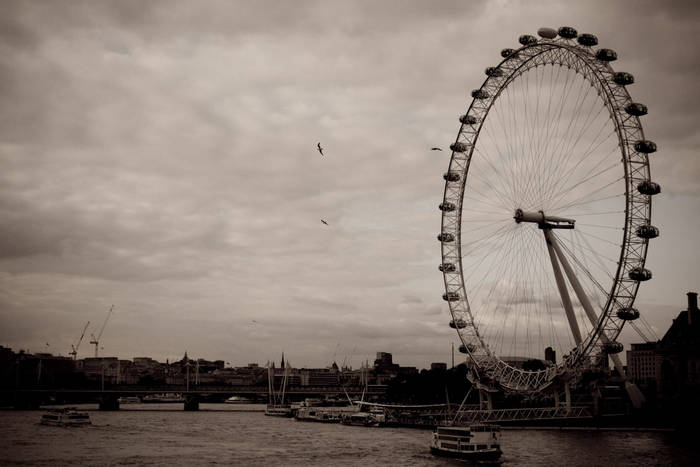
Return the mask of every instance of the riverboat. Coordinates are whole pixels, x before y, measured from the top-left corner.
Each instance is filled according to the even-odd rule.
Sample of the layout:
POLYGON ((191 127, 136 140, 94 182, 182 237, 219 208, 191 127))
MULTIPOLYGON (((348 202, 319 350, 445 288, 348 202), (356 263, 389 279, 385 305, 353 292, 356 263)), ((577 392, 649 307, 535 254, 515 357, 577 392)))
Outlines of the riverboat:
POLYGON ((271 416, 291 418, 294 417, 295 413, 294 409, 289 405, 280 405, 268 404, 264 414, 267 416, 271 416))
POLYGON ((451 426, 438 426, 433 433, 430 445, 431 452, 436 455, 476 460, 497 460, 502 454, 500 447, 500 427, 496 425, 477 424, 465 427, 451 426))
POLYGON ((48 409, 47 413, 43 414, 41 418, 40 423, 44 425, 68 427, 90 425, 91 421, 88 413, 79 411, 75 408, 71 407, 66 408, 52 409, 48 409))

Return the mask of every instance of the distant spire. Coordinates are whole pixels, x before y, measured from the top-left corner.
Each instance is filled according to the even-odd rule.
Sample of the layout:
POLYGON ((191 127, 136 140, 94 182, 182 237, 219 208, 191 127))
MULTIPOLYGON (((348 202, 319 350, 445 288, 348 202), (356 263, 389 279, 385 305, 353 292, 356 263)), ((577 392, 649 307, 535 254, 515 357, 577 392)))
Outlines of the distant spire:
POLYGON ((282 352, 281 367, 283 370, 285 367, 284 352, 282 352))

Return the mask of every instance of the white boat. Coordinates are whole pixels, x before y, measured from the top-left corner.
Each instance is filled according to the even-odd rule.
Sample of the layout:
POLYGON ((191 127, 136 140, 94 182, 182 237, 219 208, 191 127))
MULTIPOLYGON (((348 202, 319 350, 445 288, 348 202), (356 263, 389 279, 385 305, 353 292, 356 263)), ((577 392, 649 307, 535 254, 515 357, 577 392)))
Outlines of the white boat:
POLYGON ((224 403, 231 404, 246 404, 253 403, 253 400, 245 397, 239 396, 232 396, 230 397, 224 401, 224 403))
POLYGON ((465 427, 451 426, 438 426, 433 433, 430 445, 431 452, 436 455, 478 460, 497 460, 502 454, 500 447, 500 427, 496 425, 477 424, 465 427))
POLYGON ((134 396, 123 396, 119 398, 118 399, 119 404, 129 404, 140 403, 141 401, 140 397, 134 396))
POLYGON ((68 408, 52 409, 48 409, 47 413, 42 415, 40 423, 44 425, 59 426, 79 426, 90 425, 91 421, 88 413, 79 411, 75 408, 69 407, 68 408))

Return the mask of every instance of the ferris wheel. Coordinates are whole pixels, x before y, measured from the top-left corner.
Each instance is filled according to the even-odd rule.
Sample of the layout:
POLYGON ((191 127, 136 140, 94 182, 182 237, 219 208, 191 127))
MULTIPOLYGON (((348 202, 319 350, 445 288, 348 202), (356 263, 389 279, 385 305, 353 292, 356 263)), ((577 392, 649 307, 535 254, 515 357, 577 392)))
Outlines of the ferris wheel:
POLYGON ((653 276, 645 266, 648 242, 660 233, 651 223, 651 199, 661 188, 651 180, 648 155, 656 151, 656 144, 644 138, 640 117, 647 113, 647 106, 633 101, 626 88, 635 82, 631 73, 615 72, 610 64, 618 57, 614 50, 599 47, 596 35, 578 33, 573 27, 555 29, 541 28, 537 36, 520 35, 521 48, 501 50, 501 62, 485 70, 486 78, 481 87, 470 92, 473 99, 466 113, 459 118, 461 124, 446 173, 440 235, 444 294, 452 316, 450 326, 459 332, 461 352, 467 355, 471 377, 484 384, 519 391, 539 391, 603 355, 609 355, 620 374, 624 374, 618 354, 624 349, 618 338, 624 324, 641 317, 634 304, 639 284, 653 276))

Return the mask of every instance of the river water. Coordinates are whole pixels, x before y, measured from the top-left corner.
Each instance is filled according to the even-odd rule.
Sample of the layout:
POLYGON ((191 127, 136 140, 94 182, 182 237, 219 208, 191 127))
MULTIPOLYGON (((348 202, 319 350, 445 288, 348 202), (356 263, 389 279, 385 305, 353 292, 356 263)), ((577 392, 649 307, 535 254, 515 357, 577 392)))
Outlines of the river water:
MULTIPOLYGON (((93 404, 80 407, 89 410, 93 425, 84 427, 66 428, 38 425, 42 411, 0 411, 0 465, 65 466, 81 465, 92 466, 116 465, 149 466, 237 465, 246 466, 351 466, 358 465, 409 466, 472 465, 468 462, 432 457, 428 449, 431 431, 405 428, 369 428, 304 422, 264 416, 260 406, 245 406, 218 404, 202 404, 199 412, 184 412, 181 404, 122 405, 122 411, 100 413, 93 404)), ((504 430, 500 439, 504 455, 500 465, 511 466, 545 465, 552 466, 673 466, 698 465, 700 450, 673 433, 663 432, 619 431, 504 430)))

